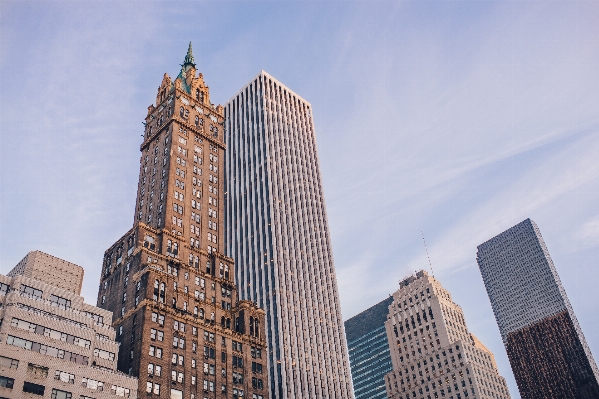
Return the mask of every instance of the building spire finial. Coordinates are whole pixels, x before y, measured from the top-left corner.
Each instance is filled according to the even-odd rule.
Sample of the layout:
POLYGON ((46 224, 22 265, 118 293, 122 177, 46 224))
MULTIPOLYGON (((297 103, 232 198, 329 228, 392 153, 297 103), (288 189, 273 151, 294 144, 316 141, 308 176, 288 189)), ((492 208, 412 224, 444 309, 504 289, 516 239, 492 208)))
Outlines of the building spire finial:
POLYGON ((187 54, 186 54, 183 65, 181 66, 185 67, 189 65, 193 66, 194 68, 196 67, 194 59, 192 52, 192 42, 190 41, 188 48, 187 54))

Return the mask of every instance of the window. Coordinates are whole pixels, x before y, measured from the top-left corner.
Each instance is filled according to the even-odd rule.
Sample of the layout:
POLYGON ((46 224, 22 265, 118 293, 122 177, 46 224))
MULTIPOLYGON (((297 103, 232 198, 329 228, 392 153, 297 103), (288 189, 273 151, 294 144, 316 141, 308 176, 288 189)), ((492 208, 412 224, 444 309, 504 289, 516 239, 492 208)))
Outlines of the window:
POLYGON ((149 349, 149 355, 152 356, 159 358, 162 358, 162 349, 158 347, 152 346, 150 346, 149 349))
POLYGON ((31 393, 37 395, 43 396, 45 391, 45 386, 32 383, 28 382, 24 382, 23 388, 23 392, 31 393))
POLYGON ((3 367, 11 369, 17 369, 18 367, 19 362, 17 359, 13 359, 8 357, 0 356, 0 367, 3 367))
POLYGON ((65 298, 60 297, 55 295, 51 295, 50 297, 50 301, 51 305, 59 307, 63 309, 70 309, 71 307, 71 301, 65 298))
POLYGON ((130 395, 130 390, 126 388, 114 385, 112 385, 111 390, 114 395, 124 397, 129 397, 130 395))
POLYGON ((70 392, 60 390, 56 389, 53 389, 52 392, 51 398, 54 399, 71 399, 72 397, 72 393, 70 392))
POLYGON ((261 349, 256 347, 251 347, 251 354, 252 358, 257 358, 261 359, 261 349))
MULTIPOLYGON (((72 384, 74 384, 75 380, 75 375, 67 372, 56 370, 54 379, 56 380, 60 380, 60 381, 72 384)), ((47 374, 47 369, 46 371, 46 376, 47 374)))
POLYGON ((0 387, 6 388, 8 389, 12 389, 14 385, 14 379, 12 378, 6 377, 4 376, 0 376, 0 387))
POLYGON ((252 372, 261 374, 262 372, 262 364, 254 362, 252 362, 252 372))
POLYGON ((35 299, 41 300, 42 298, 43 292, 40 290, 25 285, 21 285, 21 291, 20 289, 21 295, 22 295, 35 299))
POLYGON ((48 376, 49 368, 47 367, 42 366, 30 363, 28 365, 27 372, 36 376, 43 377, 41 378, 45 378, 48 376))
POLYGON ((91 389, 101 391, 103 391, 104 387, 104 383, 96 380, 84 377, 82 379, 82 386, 91 389))
POLYGON ((153 383, 151 382, 147 382, 146 391, 148 393, 153 393, 157 395, 160 395, 160 384, 153 383))
POLYGON ((0 295, 4 295, 8 293, 10 290, 10 286, 6 284, 2 283, 0 283, 0 295))
POLYGON ((243 358, 238 356, 233 356, 232 364, 235 369, 235 367, 239 368, 243 368, 243 358))
POLYGON ((94 356, 104 359, 112 361, 115 357, 115 354, 111 352, 104 350, 98 349, 100 348, 95 348, 94 351, 94 356))

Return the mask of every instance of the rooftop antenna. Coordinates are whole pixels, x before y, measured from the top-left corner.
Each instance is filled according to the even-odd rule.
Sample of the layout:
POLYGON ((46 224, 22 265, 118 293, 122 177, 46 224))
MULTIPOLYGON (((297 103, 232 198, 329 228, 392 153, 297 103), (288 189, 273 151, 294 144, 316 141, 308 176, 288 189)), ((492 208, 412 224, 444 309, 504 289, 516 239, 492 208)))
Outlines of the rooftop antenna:
POLYGON ((426 244, 426 243, 423 232, 421 231, 422 236, 425 249, 430 268, 433 276, 433 278, 435 278, 434 273, 432 266, 432 265, 428 251, 426 244))

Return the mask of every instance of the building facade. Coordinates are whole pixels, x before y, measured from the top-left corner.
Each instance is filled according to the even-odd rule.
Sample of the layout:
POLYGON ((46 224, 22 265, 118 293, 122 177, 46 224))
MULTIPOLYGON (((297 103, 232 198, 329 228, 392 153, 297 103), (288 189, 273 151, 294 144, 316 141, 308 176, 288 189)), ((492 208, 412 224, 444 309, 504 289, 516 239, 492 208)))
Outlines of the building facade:
POLYGON ((224 398, 240 398, 263 399, 268 397, 268 375, 266 371, 266 344, 264 332, 264 312, 251 301, 239 300, 233 274, 234 264, 232 259, 224 256, 223 227, 223 172, 225 145, 223 139, 224 108, 211 104, 208 88, 201 73, 197 74, 190 44, 180 73, 174 81, 165 74, 157 93, 156 103, 148 108, 141 154, 138 190, 133 228, 106 251, 97 302, 99 306, 112 311, 120 349, 118 369, 139 378, 139 390, 148 397, 177 399, 224 398))
POLYGON ((477 247, 477 260, 522 398, 599 398, 598 370, 537 225, 531 219, 527 219, 477 247))
POLYGON ((385 375, 392 370, 392 365, 388 340, 385 325, 387 318, 389 305, 393 302, 393 297, 391 296, 372 307, 345 321, 345 328, 355 399, 387 399, 387 394, 385 384, 385 375))
POLYGON ((393 302, 389 307, 388 319, 385 324, 390 348, 393 370, 385 376, 388 398, 393 399, 431 399, 435 398, 456 399, 509 399, 510 395, 505 380, 499 373, 492 353, 468 330, 463 312, 460 306, 453 302, 450 294, 439 282, 424 271, 420 271, 401 281, 399 290, 393 294, 393 302))
POLYGON ((110 312, 85 303, 80 294, 81 283, 64 289, 56 281, 82 281, 83 268, 39 251, 32 251, 6 276, 0 274, 0 398, 104 399, 121 397, 137 398, 138 380, 117 371, 118 344, 115 340, 115 331, 108 323, 113 316, 110 312), (47 265, 46 273, 39 273, 41 265, 47 265))
POLYGON ((235 259, 237 280, 242 298, 254 301, 266 310, 266 333, 269 347, 268 362, 271 396, 278 398, 353 398, 352 385, 344 329, 342 320, 317 152, 311 104, 263 71, 234 96, 225 107, 225 140, 228 150, 225 156, 226 212, 226 254, 235 259))

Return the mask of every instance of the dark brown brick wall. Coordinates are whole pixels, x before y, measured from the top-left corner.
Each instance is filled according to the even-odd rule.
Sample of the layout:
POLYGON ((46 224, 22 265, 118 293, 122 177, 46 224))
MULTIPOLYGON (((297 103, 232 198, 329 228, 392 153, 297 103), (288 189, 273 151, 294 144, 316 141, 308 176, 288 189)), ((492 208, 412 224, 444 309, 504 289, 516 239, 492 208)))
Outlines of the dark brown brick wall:
POLYGON ((243 389, 243 398, 252 399, 253 393, 267 399, 268 395, 264 311, 250 301, 240 301, 234 283, 234 261, 223 254, 223 179, 224 175, 223 108, 210 106, 208 88, 194 67, 187 70, 184 78, 191 95, 179 78, 173 82, 166 74, 158 91, 157 104, 149 106, 144 140, 141 146, 140 174, 134 226, 105 252, 97 305, 113 312, 112 324, 118 332, 116 340, 120 342, 118 369, 139 378, 139 397, 170 398, 170 388, 183 391, 183 398, 234 398, 234 389, 243 389), (165 283, 164 301, 154 297, 154 282, 165 283), (162 376, 148 375, 148 363, 162 366, 162 376), (146 393, 147 382, 160 384, 160 394, 146 393), (259 334, 250 334, 250 317, 259 320, 259 334), (174 336, 185 339, 185 348, 173 347, 174 336), (262 359, 252 359, 251 347, 262 349, 262 359), (149 355, 150 346, 162 349, 162 358, 149 355), (163 326, 152 320, 152 312, 165 316, 163 326), (184 382, 172 381, 171 372, 184 373, 184 382), (151 338, 152 328, 163 333, 163 341, 151 338), (185 356, 183 364, 172 364, 173 354, 185 356), (214 383, 214 391, 204 392, 204 380, 214 383), (252 378, 261 378, 263 389, 253 388, 252 378), (262 364, 262 373, 252 371, 252 361, 262 364), (204 374, 204 362, 214 367, 214 374, 204 374), (215 358, 204 357, 204 347, 212 348, 215 358), (243 368, 233 364, 233 356, 243 358, 243 368), (243 374, 243 382, 233 382, 233 373, 243 374), (175 323, 186 323, 185 331, 173 329, 175 323), (204 331, 214 335, 214 342, 205 341, 204 331), (193 313, 196 306, 204 311, 204 318, 193 313), (204 280, 204 288, 196 284, 195 277, 204 280), (196 298, 195 290, 204 293, 204 298, 196 298), (242 343, 242 349, 234 347, 233 342, 242 343), (223 296, 222 287, 231 293, 223 296), (230 322, 221 325, 222 318, 230 322))
POLYGON ((508 355, 518 386, 522 399, 564 399, 568 398, 587 399, 599 399, 599 386, 585 353, 568 312, 565 311, 531 326, 508 335, 506 345, 508 355))

